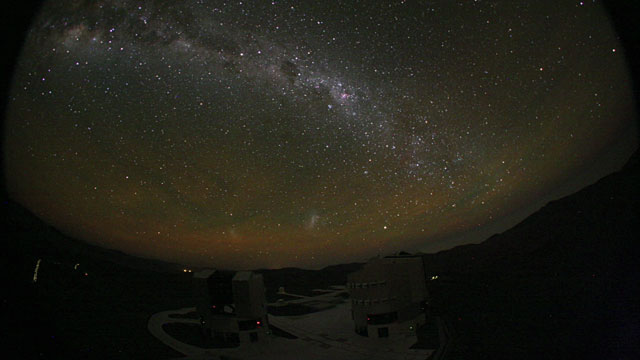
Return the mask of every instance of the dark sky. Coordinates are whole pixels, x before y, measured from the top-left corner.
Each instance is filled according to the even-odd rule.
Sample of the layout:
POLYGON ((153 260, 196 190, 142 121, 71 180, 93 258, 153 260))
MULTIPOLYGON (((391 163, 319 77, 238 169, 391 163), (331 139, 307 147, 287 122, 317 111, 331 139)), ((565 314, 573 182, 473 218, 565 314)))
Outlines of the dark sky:
POLYGON ((250 268, 294 266, 312 268, 403 250, 437 251, 468 241, 480 241, 555 197, 574 191, 619 167, 636 147, 635 112, 625 54, 599 1, 197 1, 48 1, 29 33, 15 73, 5 131, 5 158, 8 193, 58 228, 89 242, 139 255, 186 263, 232 268, 250 268))

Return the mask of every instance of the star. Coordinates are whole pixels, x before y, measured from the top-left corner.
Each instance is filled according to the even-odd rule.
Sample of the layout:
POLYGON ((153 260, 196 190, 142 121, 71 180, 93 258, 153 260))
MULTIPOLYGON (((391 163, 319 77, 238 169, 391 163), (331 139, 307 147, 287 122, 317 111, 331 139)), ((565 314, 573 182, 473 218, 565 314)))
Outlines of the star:
POLYGON ((621 46, 600 3, 578 6, 573 2, 539 1, 534 5, 516 2, 399 2, 387 7, 349 1, 345 6, 302 1, 293 6, 278 2, 181 2, 147 1, 142 4, 104 0, 86 4, 46 1, 27 38, 15 74, 6 123, 6 180, 11 196, 66 233, 89 242, 135 254, 190 264, 232 268, 293 266, 315 268, 333 263, 362 260, 381 252, 442 250, 465 242, 477 242, 514 224, 523 213, 530 213, 568 189, 576 190, 622 165, 602 159, 625 159, 635 146, 630 115, 634 110, 629 77, 621 46))

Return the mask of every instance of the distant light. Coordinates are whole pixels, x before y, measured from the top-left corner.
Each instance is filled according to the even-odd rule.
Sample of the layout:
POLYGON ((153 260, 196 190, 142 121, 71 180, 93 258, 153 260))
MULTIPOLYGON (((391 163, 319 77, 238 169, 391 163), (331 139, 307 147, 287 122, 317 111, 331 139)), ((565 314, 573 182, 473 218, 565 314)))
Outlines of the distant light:
POLYGON ((88 276, 88 272, 87 274, 85 271, 84 276, 88 276))
POLYGON ((615 54, 616 50, 615 47, 614 49, 613 47, 612 52, 614 52, 615 54))
POLYGON ((256 323, 259 327, 261 325, 261 321, 256 321, 256 323))
POLYGON ((41 259, 38 259, 38 260, 35 267, 34 271, 33 280, 34 283, 37 282, 37 278, 40 262, 41 264, 41 259))
POLYGON ((76 263, 74 267, 74 270, 76 270, 80 264, 78 263, 76 263))

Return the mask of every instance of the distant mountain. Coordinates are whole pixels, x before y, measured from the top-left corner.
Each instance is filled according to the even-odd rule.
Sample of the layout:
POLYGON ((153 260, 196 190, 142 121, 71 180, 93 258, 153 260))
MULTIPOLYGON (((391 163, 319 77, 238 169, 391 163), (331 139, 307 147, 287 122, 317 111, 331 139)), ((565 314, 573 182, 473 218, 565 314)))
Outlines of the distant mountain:
POLYGON ((638 155, 636 151, 624 168, 573 194, 549 203, 517 225, 501 234, 497 234, 479 244, 463 245, 434 254, 428 254, 424 256, 429 271, 462 273, 501 267, 506 265, 520 263, 523 259, 553 253, 562 257, 554 260, 574 262, 581 258, 587 257, 590 261, 589 266, 597 268, 610 266, 612 259, 627 258, 630 253, 637 250, 639 223, 640 176, 638 172, 638 155))
POLYGON ((434 312, 448 318, 458 336, 450 358, 562 358, 573 357, 607 359, 640 358, 640 260, 640 223, 638 154, 637 151, 622 170, 612 174, 570 196, 551 202, 510 230, 494 236, 479 244, 461 246, 434 254, 424 255, 427 274, 439 275, 438 280, 430 281, 434 312))
POLYGON ((342 285, 346 284, 348 274, 361 268, 363 266, 361 262, 329 266, 319 270, 310 270, 295 268, 286 268, 270 270, 256 270, 257 273, 263 273, 268 300, 273 301, 277 298, 276 292, 280 287, 284 287, 286 292, 303 295, 318 295, 313 293, 312 289, 325 289, 333 285, 342 285))
POLYGON ((92 263, 96 261, 111 263, 116 265, 134 269, 161 272, 173 272, 180 271, 184 266, 157 260, 142 258, 126 254, 118 250, 102 248, 70 237, 60 232, 40 219, 21 205, 7 198, 2 204, 0 226, 6 238, 5 243, 7 250, 5 254, 10 262, 23 261, 25 256, 29 258, 28 262, 33 263, 39 258, 48 258, 54 261, 77 262, 92 263))
POLYGON ((4 236, 2 258, 4 266, 1 277, 4 285, 0 300, 3 322, 0 333, 7 346, 7 353, 19 354, 19 359, 72 359, 95 358, 123 359, 136 358, 175 358, 181 355, 157 340, 147 330, 147 321, 154 312, 194 305, 190 275, 181 271, 179 265, 130 256, 118 251, 100 248, 66 236, 45 223, 17 203, 8 200, 3 202, 0 221, 4 236), (37 262, 37 281, 33 281, 37 262))

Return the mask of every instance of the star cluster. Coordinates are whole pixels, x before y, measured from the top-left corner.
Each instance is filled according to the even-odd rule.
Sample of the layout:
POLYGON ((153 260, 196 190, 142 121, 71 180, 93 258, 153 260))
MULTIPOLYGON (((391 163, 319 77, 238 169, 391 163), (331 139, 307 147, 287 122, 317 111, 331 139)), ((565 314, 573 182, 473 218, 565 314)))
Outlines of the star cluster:
POLYGON ((609 153, 628 154, 633 146, 633 105, 623 51, 598 1, 301 1, 112 1, 47 2, 29 32, 14 80, 7 125, 6 158, 9 189, 12 195, 62 230, 88 241, 141 255, 203 265, 237 268, 297 266, 316 267, 401 250, 437 250, 480 238, 513 222, 515 214, 531 213, 570 179, 574 190, 607 173, 616 165, 597 163, 609 153))

